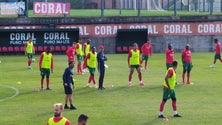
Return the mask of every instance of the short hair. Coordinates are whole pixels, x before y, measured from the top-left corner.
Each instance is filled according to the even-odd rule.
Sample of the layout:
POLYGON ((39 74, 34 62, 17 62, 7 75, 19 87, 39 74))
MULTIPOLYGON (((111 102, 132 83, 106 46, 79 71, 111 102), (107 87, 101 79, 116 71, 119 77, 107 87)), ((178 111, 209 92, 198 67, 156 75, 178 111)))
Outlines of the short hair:
POLYGON ((87 121, 88 120, 88 116, 84 114, 81 114, 78 118, 78 122, 87 121))
POLYGON ((172 66, 177 66, 178 64, 178 62, 177 61, 173 61, 172 64, 172 66))
POLYGON ((73 42, 72 45, 77 43, 75 42, 73 42))
POLYGON ((46 51, 49 52, 51 51, 51 47, 49 46, 47 46, 46 51))
POLYGON ((63 112, 64 108, 64 107, 62 103, 55 103, 54 106, 54 108, 59 107, 63 112))
POLYGON ((70 61, 69 60, 68 65, 72 65, 70 64, 74 63, 74 61, 70 61))
POLYGON ((218 42, 218 39, 214 39, 215 42, 218 42))

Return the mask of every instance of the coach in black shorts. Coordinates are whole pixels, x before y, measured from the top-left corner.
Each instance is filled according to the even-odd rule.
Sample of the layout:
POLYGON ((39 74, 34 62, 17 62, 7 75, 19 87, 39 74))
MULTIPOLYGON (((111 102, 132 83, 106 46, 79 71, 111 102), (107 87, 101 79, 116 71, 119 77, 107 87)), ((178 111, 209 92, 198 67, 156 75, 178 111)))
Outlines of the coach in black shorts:
POLYGON ((74 67, 74 63, 75 62, 71 61, 68 63, 69 65, 65 70, 63 76, 63 84, 66 96, 65 99, 65 104, 64 109, 69 109, 69 106, 67 104, 69 100, 70 104, 70 108, 71 110, 75 110, 76 108, 72 103, 72 87, 71 87, 72 85, 74 89, 73 75, 74 75, 73 69, 74 67))

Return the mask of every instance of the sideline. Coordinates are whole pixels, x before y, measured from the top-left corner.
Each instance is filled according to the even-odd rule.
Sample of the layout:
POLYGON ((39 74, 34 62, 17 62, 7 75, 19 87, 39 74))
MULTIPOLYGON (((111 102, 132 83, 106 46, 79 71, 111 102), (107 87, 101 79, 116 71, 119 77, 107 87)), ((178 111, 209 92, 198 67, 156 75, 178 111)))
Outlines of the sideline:
POLYGON ((9 86, 1 85, 0 86, 1 87, 9 88, 15 90, 16 93, 13 95, 12 96, 1 99, 0 98, 0 102, 1 102, 11 99, 15 97, 19 94, 19 90, 17 88, 9 86))

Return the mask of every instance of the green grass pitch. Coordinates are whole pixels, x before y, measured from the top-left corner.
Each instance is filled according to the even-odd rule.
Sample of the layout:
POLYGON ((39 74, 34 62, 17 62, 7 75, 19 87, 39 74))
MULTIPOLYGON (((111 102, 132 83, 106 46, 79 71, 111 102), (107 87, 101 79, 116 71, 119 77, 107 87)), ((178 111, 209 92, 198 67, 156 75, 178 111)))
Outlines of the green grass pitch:
MULTIPOLYGON (((222 105, 221 92, 221 72, 222 66, 218 61, 215 68, 212 69, 208 67, 212 62, 214 54, 212 53, 193 53, 192 57, 194 66, 191 73, 191 81, 195 84, 191 85, 181 85, 176 86, 178 112, 184 117, 180 118, 172 118, 173 113, 170 99, 165 106, 164 114, 168 117, 169 121, 166 123, 161 119, 157 118, 159 107, 162 97, 162 85, 166 69, 165 64, 165 54, 154 54, 149 60, 149 69, 146 71, 142 71, 143 79, 145 86, 140 88, 136 72, 134 72, 133 79, 133 86, 128 88, 128 77, 129 69, 127 65, 127 54, 107 54, 108 59, 107 63, 109 67, 106 71, 104 84, 106 88, 104 91, 99 91, 94 88, 85 88, 88 79, 89 73, 82 75, 75 75, 76 83, 76 88, 74 91, 74 103, 78 109, 74 111, 66 110, 62 114, 69 119, 72 124, 76 123, 78 117, 82 112, 89 116, 88 124, 91 125, 189 125, 219 125, 222 123, 221 114, 222 105)), ((54 55, 55 67, 54 73, 51 76, 50 87, 54 90, 48 91, 34 92, 40 85, 40 73, 38 69, 38 60, 39 56, 35 55, 36 62, 33 63, 33 70, 27 70, 26 56, 10 56, 0 56, 1 63, 0 64, 0 124, 15 125, 44 125, 53 114, 53 104, 57 102, 64 103, 64 98, 65 96, 62 84, 62 75, 67 65, 67 57, 64 55, 54 55), (6 99, 17 93, 15 89, 19 90, 19 94, 11 99, 6 99)), ((179 63, 177 74, 177 79, 181 84, 181 79, 182 67, 180 54, 178 53, 174 56, 179 63)), ((98 73, 94 74, 98 82, 98 73)))

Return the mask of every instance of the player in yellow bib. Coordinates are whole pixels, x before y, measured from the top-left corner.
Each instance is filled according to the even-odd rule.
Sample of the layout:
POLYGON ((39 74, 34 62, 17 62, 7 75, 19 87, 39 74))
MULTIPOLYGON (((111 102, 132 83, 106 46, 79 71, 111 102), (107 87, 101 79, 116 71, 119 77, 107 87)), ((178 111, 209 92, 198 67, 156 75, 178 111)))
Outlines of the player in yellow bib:
POLYGON ((166 102, 170 97, 172 101, 172 105, 174 113, 174 117, 182 117, 177 113, 176 100, 176 96, 174 88, 176 83, 176 69, 178 64, 177 61, 173 61, 172 66, 172 68, 169 68, 166 73, 165 80, 163 86, 163 98, 161 103, 160 106, 159 118, 165 118, 165 117, 162 112, 163 112, 164 106, 166 102))
POLYGON ((47 125, 71 125, 70 121, 66 118, 63 116, 62 115, 63 110, 64 112, 63 104, 59 103, 55 103, 57 104, 54 104, 54 116, 50 118, 49 119, 47 123, 47 125))
POLYGON ((91 49, 93 50, 90 52, 89 52, 85 59, 84 64, 84 68, 88 67, 90 74, 89 79, 87 85, 89 87, 92 80, 94 84, 95 89, 96 88, 97 88, 96 82, 94 76, 96 67, 97 63, 96 65, 97 59, 96 47, 94 46, 93 45, 91 49))
POLYGON ((136 69, 138 73, 138 77, 140 82, 140 86, 144 86, 144 84, 142 80, 142 75, 141 70, 140 66, 141 68, 140 61, 140 52, 138 48, 138 44, 136 43, 133 44, 133 49, 130 50, 128 54, 128 65, 130 69, 129 80, 129 81, 128 85, 131 86, 132 86, 132 82, 131 81, 134 70, 135 69, 136 69))
POLYGON ((76 45, 76 52, 78 64, 77 65, 77 73, 81 75, 82 73, 81 63, 83 60, 83 56, 84 54, 82 48, 82 41, 80 38, 78 42, 76 45))
MULTIPOLYGON (((91 40, 89 38, 86 43, 85 42, 83 48, 84 56, 84 60, 90 51, 90 46, 91 40)), ((83 69, 83 72, 86 72, 86 69, 83 69)))
POLYGON ((32 40, 32 38, 28 38, 30 39, 25 43, 25 47, 24 52, 25 50, 25 55, 27 55, 28 59, 28 63, 27 61, 28 65, 28 69, 31 70, 32 69, 31 65, 33 56, 34 53, 35 55, 35 51, 34 46, 32 40))
POLYGON ((45 75, 46 77, 46 82, 47 86, 46 90, 51 90, 50 86, 49 88, 49 83, 50 69, 51 69, 52 74, 53 72, 53 67, 54 69, 53 63, 54 65, 53 61, 53 57, 51 53, 51 49, 49 46, 46 48, 46 52, 42 52, 40 56, 39 63, 39 67, 41 74, 41 86, 40 90, 43 90, 43 86, 45 75))

